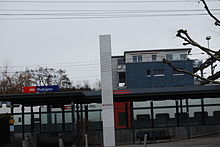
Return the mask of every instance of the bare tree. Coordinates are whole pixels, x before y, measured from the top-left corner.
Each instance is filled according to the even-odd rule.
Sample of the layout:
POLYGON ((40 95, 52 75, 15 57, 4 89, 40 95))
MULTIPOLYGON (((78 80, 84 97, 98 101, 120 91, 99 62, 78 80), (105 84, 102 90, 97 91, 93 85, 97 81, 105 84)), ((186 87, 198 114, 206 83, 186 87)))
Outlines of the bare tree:
POLYGON ((22 87, 27 86, 43 86, 58 85, 61 89, 65 89, 72 88, 72 84, 68 76, 63 69, 56 70, 52 68, 45 68, 41 67, 35 70, 31 70, 27 69, 25 71, 11 72, 8 71, 8 66, 5 66, 3 70, 0 73, 0 92, 1 94, 16 93, 21 93, 22 89, 22 87))
POLYGON ((72 84, 68 76, 65 72, 65 71, 61 69, 57 70, 56 70, 52 68, 46 68, 40 67, 40 68, 33 70, 26 70, 27 73, 30 73, 31 77, 31 81, 33 81, 35 85, 44 86, 57 85, 61 88, 70 88, 72 84))
MULTIPOLYGON (((217 61, 220 62, 220 50, 216 51, 213 50, 209 48, 205 47, 201 45, 191 38, 187 30, 181 29, 179 31, 178 29, 176 36, 184 41, 183 45, 190 45, 198 48, 211 57, 203 63, 196 71, 196 73, 199 69, 202 70, 208 67, 212 64, 217 61)), ((218 84, 220 84, 220 82, 219 81, 215 81, 220 77, 220 71, 219 71, 212 75, 206 78, 205 78, 202 76, 200 76, 194 72, 195 73, 190 72, 185 70, 179 69, 173 65, 172 64, 169 60, 164 58, 163 61, 165 63, 169 65, 170 67, 179 72, 182 72, 192 76, 198 78, 202 80, 201 84, 203 85, 211 83, 218 84)), ((212 14, 212 13, 209 9, 209 8, 205 0, 201 0, 202 4, 203 2, 204 7, 208 14, 215 22, 214 24, 218 27, 220 26, 220 22, 218 18, 212 14)))

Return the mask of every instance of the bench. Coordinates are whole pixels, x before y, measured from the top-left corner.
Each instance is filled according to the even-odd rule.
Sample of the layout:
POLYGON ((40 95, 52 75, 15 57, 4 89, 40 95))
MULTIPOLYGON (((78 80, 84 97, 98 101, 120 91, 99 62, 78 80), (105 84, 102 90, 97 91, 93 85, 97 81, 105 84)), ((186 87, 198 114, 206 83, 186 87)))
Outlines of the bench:
POLYGON ((144 135, 147 134, 147 140, 155 143, 158 141, 156 140, 162 140, 169 139, 167 140, 171 141, 171 135, 170 135, 168 130, 154 130, 152 131, 140 131, 136 133, 136 140, 139 140, 140 144, 143 140, 144 142, 144 135))

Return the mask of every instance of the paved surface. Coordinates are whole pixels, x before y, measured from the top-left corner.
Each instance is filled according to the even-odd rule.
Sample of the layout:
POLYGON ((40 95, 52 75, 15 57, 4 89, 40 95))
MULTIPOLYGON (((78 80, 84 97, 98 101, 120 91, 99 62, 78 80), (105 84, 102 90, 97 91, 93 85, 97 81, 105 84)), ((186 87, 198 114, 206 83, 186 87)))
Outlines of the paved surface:
MULTIPOLYGON (((220 147, 220 134, 211 136, 205 137, 203 137, 191 139, 186 139, 175 141, 167 142, 163 142, 152 144, 147 144, 147 147, 220 147)), ((120 147, 144 147, 144 145, 142 144, 138 144, 136 145, 127 145, 117 146, 120 147)))
MULTIPOLYGON (((147 144, 147 146, 145 147, 220 147, 220 134, 216 134, 218 135, 206 136, 207 137, 202 137, 191 139, 186 139, 175 141, 168 142, 166 141, 161 142, 152 144, 147 144)), ((0 145, 0 147, 19 147, 22 145, 15 142, 14 144, 2 145, 0 145)), ((119 147, 144 147, 144 145, 142 144, 137 144, 135 145, 126 145, 116 146, 119 147)), ((52 145, 51 147, 57 147, 57 145, 52 145)), ((46 145, 45 147, 49 147, 51 146, 46 145)), ((42 147, 44 147, 43 146, 39 146, 42 147)), ((99 147, 101 146, 96 146, 99 147)))

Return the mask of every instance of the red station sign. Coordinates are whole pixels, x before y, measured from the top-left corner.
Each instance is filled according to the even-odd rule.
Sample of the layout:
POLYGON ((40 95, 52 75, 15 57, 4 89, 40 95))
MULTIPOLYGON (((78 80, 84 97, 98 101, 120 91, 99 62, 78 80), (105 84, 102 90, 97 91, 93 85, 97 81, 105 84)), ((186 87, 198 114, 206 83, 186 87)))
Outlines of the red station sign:
POLYGON ((22 87, 22 92, 25 93, 36 93, 36 86, 29 86, 25 87, 22 87))

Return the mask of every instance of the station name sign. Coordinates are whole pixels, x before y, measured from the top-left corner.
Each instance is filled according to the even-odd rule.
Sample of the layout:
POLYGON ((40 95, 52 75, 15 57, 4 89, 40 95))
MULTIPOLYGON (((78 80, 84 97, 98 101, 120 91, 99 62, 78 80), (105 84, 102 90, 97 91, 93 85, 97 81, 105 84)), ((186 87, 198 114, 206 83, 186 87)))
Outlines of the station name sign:
POLYGON ((58 85, 54 85, 52 86, 30 86, 22 87, 22 92, 25 93, 44 93, 51 92, 55 92, 59 91, 59 86, 58 85))

